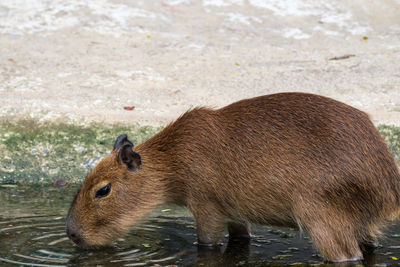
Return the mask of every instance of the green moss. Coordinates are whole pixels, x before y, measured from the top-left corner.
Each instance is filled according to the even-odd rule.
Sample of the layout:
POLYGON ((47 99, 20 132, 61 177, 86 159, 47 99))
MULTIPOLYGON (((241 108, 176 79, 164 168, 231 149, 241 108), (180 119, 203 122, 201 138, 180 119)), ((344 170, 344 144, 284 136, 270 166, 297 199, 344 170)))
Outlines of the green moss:
POLYGON ((400 127, 395 126, 391 125, 380 125, 379 124, 378 129, 384 139, 388 145, 394 156, 398 164, 399 162, 400 164, 400 127))
POLYGON ((37 184, 51 183, 57 179, 65 179, 74 182, 80 182, 99 159, 111 152, 116 137, 123 133, 127 133, 130 139, 136 144, 142 143, 161 129, 147 126, 108 125, 96 124, 80 125, 58 122, 44 123, 31 119, 12 121, 5 119, 0 119, 0 126, 0 179, 0 183, 37 184))
MULTIPOLYGON (((34 119, 10 120, 0 118, 0 184, 49 184, 58 179, 65 179, 71 183, 81 182, 92 167, 97 163, 99 159, 111 152, 116 137, 123 133, 127 133, 130 139, 136 144, 140 144, 152 136, 162 128, 140 126, 91 124, 81 125, 59 122, 48 122, 42 123, 34 119)), ((397 162, 400 163, 400 127, 385 125, 379 125, 378 129, 390 148, 397 162)))

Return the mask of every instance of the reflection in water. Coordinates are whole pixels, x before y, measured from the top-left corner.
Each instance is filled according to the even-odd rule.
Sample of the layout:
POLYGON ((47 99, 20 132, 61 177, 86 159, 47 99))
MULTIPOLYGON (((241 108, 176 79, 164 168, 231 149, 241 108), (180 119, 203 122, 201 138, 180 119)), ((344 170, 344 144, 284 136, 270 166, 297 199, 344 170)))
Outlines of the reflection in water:
POLYGON ((203 266, 205 265, 210 267, 225 266, 234 266, 243 265, 247 264, 249 260, 250 250, 250 238, 238 238, 236 239, 229 239, 225 250, 223 251, 221 247, 213 248, 201 246, 198 246, 197 263, 198 266, 203 266))
MULTIPOLYGON (((305 266, 311 264, 322 266, 323 259, 318 255, 308 237, 292 229, 261 226, 255 227, 251 240, 245 238, 232 240, 224 237, 221 246, 216 248, 198 247, 196 241, 196 234, 193 219, 184 209, 175 207, 161 208, 146 221, 135 227, 126 235, 115 242, 109 247, 93 251, 83 250, 74 245, 65 235, 65 215, 75 189, 42 189, 51 194, 44 193, 35 189, 24 189, 18 188, 24 192, 19 192, 15 189, 0 190, 0 258, 0 265, 31 266, 142 266, 165 266, 169 265, 213 267, 220 266, 305 266), (34 203, 29 205, 26 198, 34 195, 38 196, 34 203), (46 214, 42 215, 26 216, 30 214, 46 214), (34 193, 26 190, 36 190, 34 193)), ((400 227, 396 226, 388 234, 389 238, 382 240, 381 247, 374 253, 365 254, 365 260, 361 263, 367 266, 373 266, 376 262, 380 264, 395 265, 400 257, 400 227)), ((361 262, 327 264, 327 266, 355 266, 361 262)))

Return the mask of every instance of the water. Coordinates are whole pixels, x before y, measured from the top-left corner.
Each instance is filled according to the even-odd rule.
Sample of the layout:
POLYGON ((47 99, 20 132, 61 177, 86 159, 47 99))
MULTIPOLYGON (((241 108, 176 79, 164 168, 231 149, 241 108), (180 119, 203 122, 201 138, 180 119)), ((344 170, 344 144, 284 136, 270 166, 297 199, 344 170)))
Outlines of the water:
MULTIPOLYGON (((192 217, 185 209, 173 206, 161 207, 152 214, 146 221, 135 227, 126 235, 116 241, 110 247, 93 251, 83 250, 74 245, 65 235, 65 218, 70 203, 77 187, 60 188, 48 187, 22 187, 4 188, 0 187, 0 266, 148 266, 289 266, 303 266, 311 264, 320 264, 324 262, 315 250, 307 235, 292 229, 262 226, 254 226, 252 239, 250 243, 243 240, 228 242, 226 235, 222 240, 223 244, 219 247, 214 249, 204 248, 198 249, 196 242, 196 233, 192 217)), ((363 264, 371 266, 375 264, 390 266, 398 264, 400 256, 400 223, 390 228, 385 239, 381 240, 381 247, 376 250, 375 254, 369 255, 363 264)))

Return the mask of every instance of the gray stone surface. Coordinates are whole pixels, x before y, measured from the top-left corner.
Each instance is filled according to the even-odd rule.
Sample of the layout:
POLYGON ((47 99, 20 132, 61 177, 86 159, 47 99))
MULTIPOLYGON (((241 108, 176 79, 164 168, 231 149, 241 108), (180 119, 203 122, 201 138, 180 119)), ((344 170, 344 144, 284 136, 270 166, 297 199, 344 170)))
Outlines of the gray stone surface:
POLYGON ((158 1, 98 0, 94 1, 62 0, 1 0, 0 5, 0 115, 17 117, 26 115, 51 120, 62 118, 95 121, 164 125, 189 108, 201 105, 219 107, 240 99, 277 92, 292 91, 312 92, 335 98, 368 112, 376 123, 389 123, 400 124, 400 0, 338 0, 334 1, 302 0, 172 0, 158 1), (125 111, 123 106, 136 106, 133 111, 125 111), (347 59, 332 60, 346 55, 351 55, 347 59))

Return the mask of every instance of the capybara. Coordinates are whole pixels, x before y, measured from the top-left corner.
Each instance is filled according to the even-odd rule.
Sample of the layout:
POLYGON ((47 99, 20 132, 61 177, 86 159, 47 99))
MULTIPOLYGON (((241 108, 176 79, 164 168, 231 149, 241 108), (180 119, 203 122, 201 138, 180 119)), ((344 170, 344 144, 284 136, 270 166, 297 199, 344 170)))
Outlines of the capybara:
POLYGON ((76 196, 69 211, 66 227, 68 236, 81 247, 92 248, 109 244, 162 203, 172 203, 186 206, 195 218, 199 245, 217 245, 226 226, 230 236, 249 236, 249 223, 294 227, 307 232, 322 255, 329 261, 344 261, 362 259, 362 247, 376 243, 383 225, 399 216, 400 174, 393 157, 384 141, 366 113, 327 97, 304 93, 279 93, 239 101, 220 109, 198 108, 190 110, 147 141, 135 147, 124 134, 117 138, 112 153, 100 161, 88 175, 76 196))

